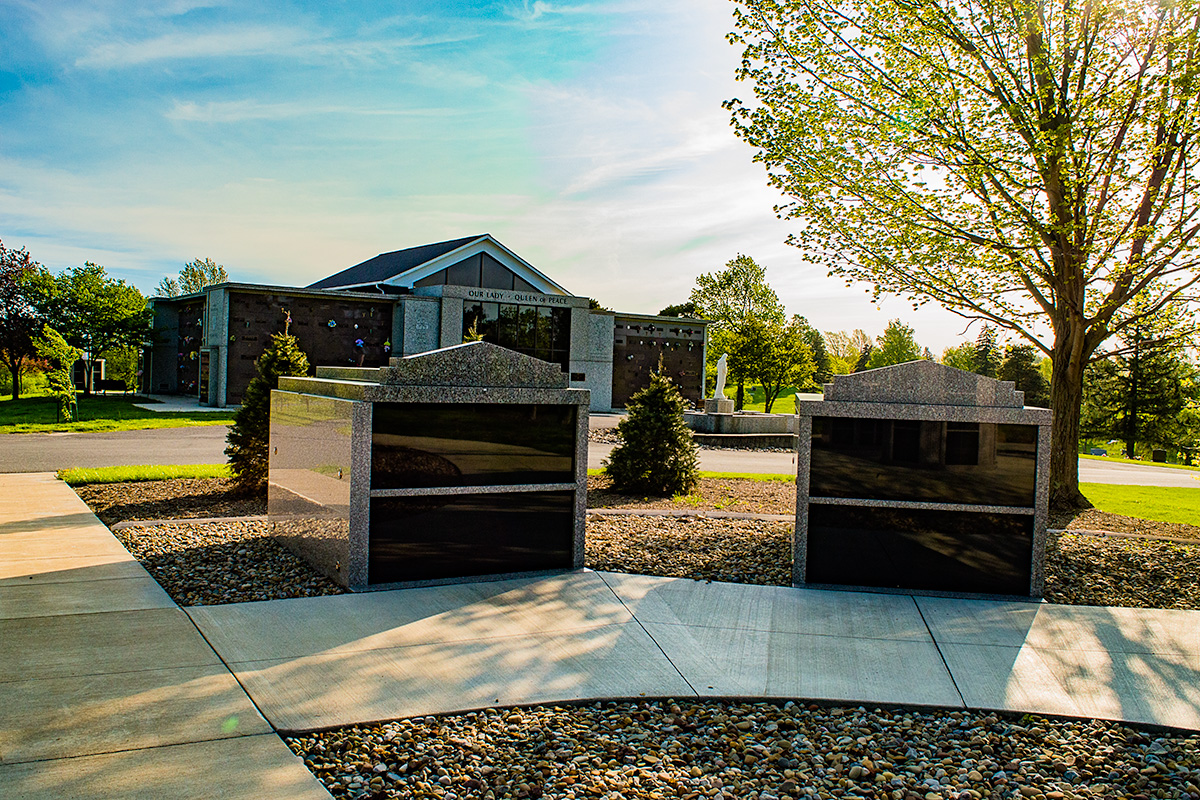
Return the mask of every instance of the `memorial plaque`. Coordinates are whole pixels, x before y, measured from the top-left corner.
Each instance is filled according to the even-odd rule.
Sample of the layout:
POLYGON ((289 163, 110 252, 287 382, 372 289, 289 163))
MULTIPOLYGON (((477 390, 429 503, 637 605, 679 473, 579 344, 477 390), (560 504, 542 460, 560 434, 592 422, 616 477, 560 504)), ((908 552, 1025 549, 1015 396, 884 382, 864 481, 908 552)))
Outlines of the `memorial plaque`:
POLYGON ((1035 504, 1037 425, 825 417, 813 417, 810 492, 811 497, 853 498, 1028 507, 1035 504))
POLYGON ((806 581, 812 583, 963 593, 1029 595, 1033 536, 1033 515, 926 510, 815 504, 809 506, 806 581))
POLYGON ((412 497, 376 497, 371 500, 368 576, 371 585, 544 570, 571 569, 574 532, 574 491, 553 492, 518 492, 501 494, 431 495, 412 497))
POLYGON ((272 396, 268 512, 275 538, 352 591, 459 582, 583 568, 584 556, 589 391, 569 387, 566 375, 554 364, 486 342, 477 341, 396 359, 374 374, 378 381, 284 375, 272 396))
POLYGON ((478 486, 518 484, 572 483, 575 479, 576 429, 577 409, 575 405, 448 403, 376 403, 374 408, 372 446, 372 489, 478 486))

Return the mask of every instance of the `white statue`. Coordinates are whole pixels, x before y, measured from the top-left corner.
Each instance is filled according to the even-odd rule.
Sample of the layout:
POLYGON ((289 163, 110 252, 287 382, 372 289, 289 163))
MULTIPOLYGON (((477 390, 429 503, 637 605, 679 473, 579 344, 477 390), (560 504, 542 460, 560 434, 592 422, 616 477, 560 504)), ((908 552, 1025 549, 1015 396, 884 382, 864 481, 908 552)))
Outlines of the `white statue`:
POLYGON ((721 400, 726 400, 725 390, 727 371, 727 354, 723 354, 719 359, 717 363, 717 369, 715 389, 712 399, 721 400))

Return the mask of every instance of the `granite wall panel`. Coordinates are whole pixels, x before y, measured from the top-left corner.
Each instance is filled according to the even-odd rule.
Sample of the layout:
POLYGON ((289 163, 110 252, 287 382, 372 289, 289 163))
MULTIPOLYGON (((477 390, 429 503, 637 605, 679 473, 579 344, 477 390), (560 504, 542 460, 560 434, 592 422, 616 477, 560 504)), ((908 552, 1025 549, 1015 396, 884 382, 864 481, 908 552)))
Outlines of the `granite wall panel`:
POLYGON ((334 398, 273 391, 271 399, 268 511, 272 534, 279 542, 343 586, 351 586, 352 568, 351 539, 351 488, 354 464, 353 429, 354 403, 334 398))

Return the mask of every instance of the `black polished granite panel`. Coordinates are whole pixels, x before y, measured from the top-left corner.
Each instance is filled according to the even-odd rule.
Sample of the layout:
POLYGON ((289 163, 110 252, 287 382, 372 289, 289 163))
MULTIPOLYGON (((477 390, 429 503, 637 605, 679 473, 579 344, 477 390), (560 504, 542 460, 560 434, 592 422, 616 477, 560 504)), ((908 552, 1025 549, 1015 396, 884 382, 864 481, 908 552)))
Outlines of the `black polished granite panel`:
POLYGON ((368 582, 379 584, 573 568, 572 549, 574 538, 574 491, 374 498, 371 502, 368 582))
POLYGON ((534 404, 412 403, 378 403, 373 408, 372 489, 559 483, 575 482, 576 426, 577 407, 570 405, 534 404))
POLYGON ((989 423, 814 417, 809 496, 1030 507, 1035 503, 1037 426, 989 423))
POLYGON ((816 583, 933 591, 1016 595, 1029 596, 1032 565, 1033 515, 1021 515, 810 504, 809 509, 805 582, 816 583))

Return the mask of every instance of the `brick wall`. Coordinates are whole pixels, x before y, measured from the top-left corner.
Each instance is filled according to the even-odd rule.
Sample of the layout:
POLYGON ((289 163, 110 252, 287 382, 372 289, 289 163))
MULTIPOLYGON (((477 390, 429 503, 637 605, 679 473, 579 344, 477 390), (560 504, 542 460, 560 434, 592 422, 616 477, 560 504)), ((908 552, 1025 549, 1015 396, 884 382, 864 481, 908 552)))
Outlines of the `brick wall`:
POLYGON ((704 367, 704 335, 702 326, 686 324, 674 319, 664 318, 653 320, 623 318, 618 314, 614 321, 612 404, 615 408, 625 407, 633 394, 649 385, 651 372, 657 370, 661 356, 665 374, 676 384, 685 400, 695 406, 702 405, 701 378, 704 367))
POLYGON ((284 307, 290 311, 292 320, 289 332, 297 337, 312 366, 364 366, 371 367, 387 365, 389 356, 384 347, 392 332, 393 300, 381 297, 379 301, 351 298, 294 296, 281 293, 264 294, 234 291, 230 295, 227 382, 227 403, 240 404, 243 391, 255 374, 254 362, 263 353, 272 334, 283 332, 285 320, 284 307), (361 348, 354 343, 360 339, 364 342, 361 348))

